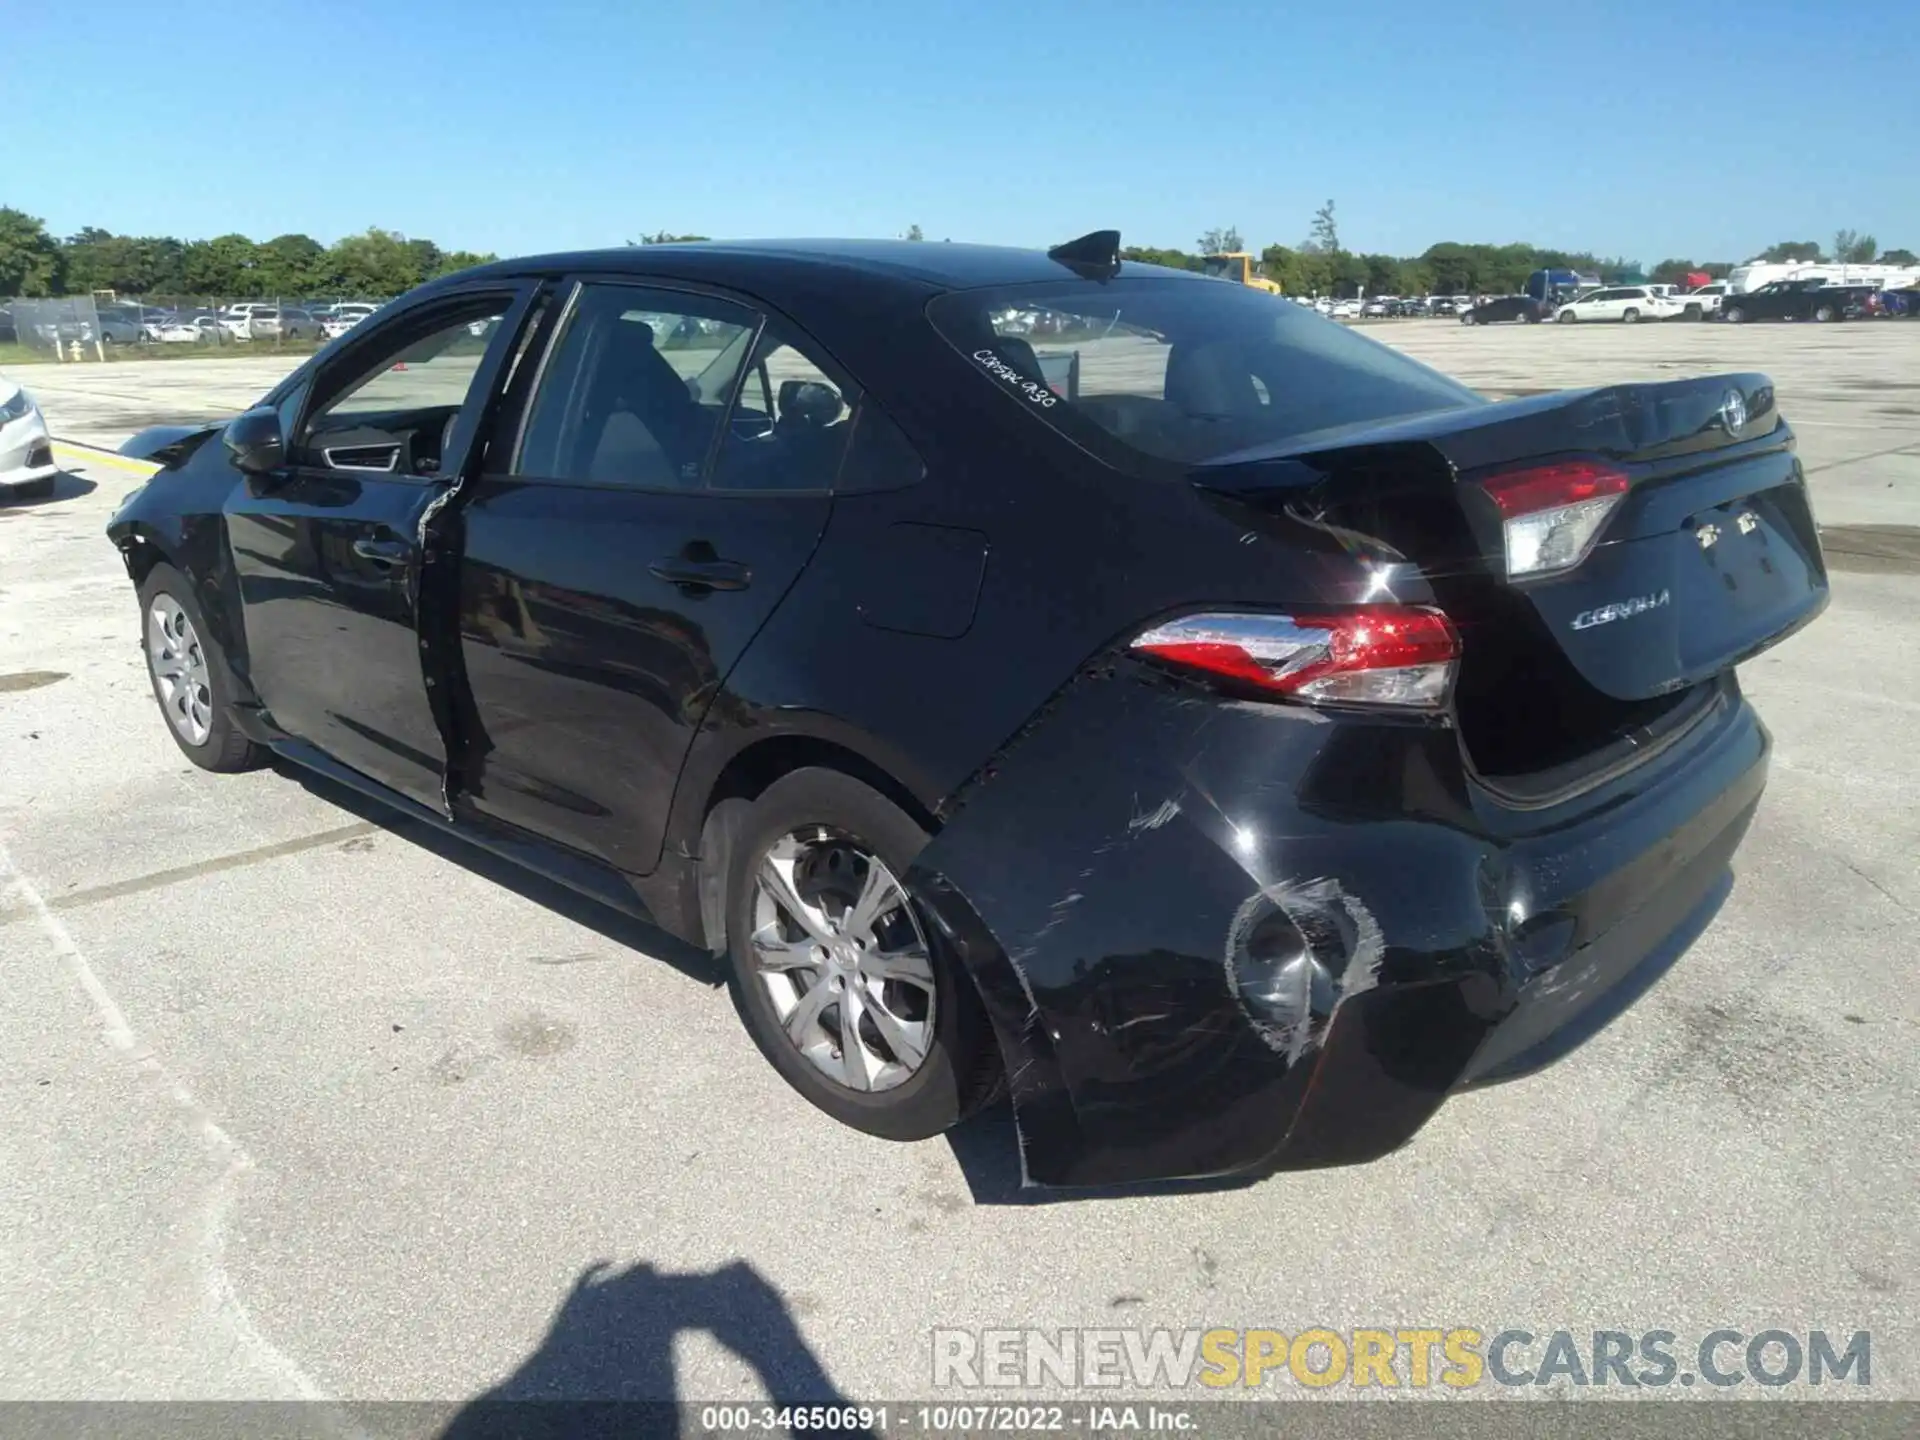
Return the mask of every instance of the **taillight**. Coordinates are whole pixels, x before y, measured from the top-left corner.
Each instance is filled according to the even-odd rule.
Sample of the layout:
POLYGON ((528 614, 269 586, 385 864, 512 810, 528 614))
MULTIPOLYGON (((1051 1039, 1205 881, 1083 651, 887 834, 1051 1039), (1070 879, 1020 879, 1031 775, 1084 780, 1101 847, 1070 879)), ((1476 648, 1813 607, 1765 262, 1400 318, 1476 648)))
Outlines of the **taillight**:
POLYGON ((1579 460, 1532 467, 1486 478, 1480 482, 1502 515, 1506 565, 1509 578, 1531 578, 1557 573, 1578 566, 1592 550, 1607 518, 1630 488, 1626 472, 1600 462, 1579 460))
POLYGON ((1459 651, 1459 640, 1446 616, 1432 609, 1379 604, 1326 614, 1277 615, 1214 613, 1192 615, 1154 627, 1131 641, 1131 650, 1183 669, 1233 681, 1278 696, 1314 703, 1373 705, 1432 710, 1445 704, 1459 651))

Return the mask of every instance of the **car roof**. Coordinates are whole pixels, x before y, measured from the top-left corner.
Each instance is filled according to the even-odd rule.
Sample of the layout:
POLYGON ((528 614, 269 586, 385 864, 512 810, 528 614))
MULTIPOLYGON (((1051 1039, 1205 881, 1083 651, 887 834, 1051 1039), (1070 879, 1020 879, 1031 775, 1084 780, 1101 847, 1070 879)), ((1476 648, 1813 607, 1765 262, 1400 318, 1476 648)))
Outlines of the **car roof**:
MULTIPOLYGON (((623 273, 717 279, 743 271, 786 270, 838 275, 923 289, 945 290, 1070 280, 1076 273, 1041 250, 949 242, 841 239, 767 239, 658 244, 532 256, 493 263, 463 276, 575 272, 623 273)), ((1176 276, 1203 282, 1207 278, 1190 272, 1128 261, 1121 264, 1119 276, 1176 276)))

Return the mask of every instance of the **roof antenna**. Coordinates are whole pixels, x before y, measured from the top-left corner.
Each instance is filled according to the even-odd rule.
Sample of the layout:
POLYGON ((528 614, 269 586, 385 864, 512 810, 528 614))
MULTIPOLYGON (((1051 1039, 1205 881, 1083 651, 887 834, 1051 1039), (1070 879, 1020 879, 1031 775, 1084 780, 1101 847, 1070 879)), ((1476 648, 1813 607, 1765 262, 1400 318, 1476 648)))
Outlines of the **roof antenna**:
POLYGON ((1120 267, 1120 233, 1116 228, 1093 232, 1055 246, 1046 252, 1049 258, 1063 265, 1086 278, 1107 279, 1117 274, 1120 267))

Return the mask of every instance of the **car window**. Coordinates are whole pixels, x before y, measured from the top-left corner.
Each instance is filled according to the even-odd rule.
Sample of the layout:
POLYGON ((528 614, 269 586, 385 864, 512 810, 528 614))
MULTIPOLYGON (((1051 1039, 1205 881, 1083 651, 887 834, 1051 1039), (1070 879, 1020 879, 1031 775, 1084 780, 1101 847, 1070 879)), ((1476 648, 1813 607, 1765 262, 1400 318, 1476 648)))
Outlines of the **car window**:
POLYGON ((511 295, 491 294, 466 297, 403 319, 347 352, 346 368, 323 382, 324 391, 307 423, 307 430, 338 428, 326 422, 347 417, 462 405, 485 356, 492 327, 512 307, 511 295))
POLYGON ((532 398, 513 470, 524 477, 656 489, 696 488, 758 325, 758 315, 741 305, 711 297, 608 284, 586 284, 576 293, 532 398))
POLYGON ((1156 474, 1332 428, 1479 403, 1475 393, 1404 355, 1310 310, 1243 287, 1167 278, 1124 277, 1098 285, 1074 282, 952 292, 932 302, 928 314, 986 388, 1105 459, 1156 474))
POLYGON ((854 433, 834 487, 840 493, 901 488, 917 483, 926 473, 924 462, 910 440, 870 396, 863 400, 854 421, 854 433))
POLYGON ((858 395, 849 384, 830 376, 784 328, 771 323, 762 331, 722 441, 711 481, 713 488, 748 491, 826 490, 832 486, 846 448, 858 395))

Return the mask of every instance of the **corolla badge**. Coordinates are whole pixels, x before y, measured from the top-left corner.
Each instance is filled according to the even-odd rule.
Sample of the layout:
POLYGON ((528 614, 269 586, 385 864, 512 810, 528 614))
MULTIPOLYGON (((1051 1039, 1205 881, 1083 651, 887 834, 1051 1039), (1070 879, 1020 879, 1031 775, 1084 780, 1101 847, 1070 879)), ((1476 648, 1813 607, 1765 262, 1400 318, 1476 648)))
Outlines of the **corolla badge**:
POLYGON ((1571 629, 1582 630, 1639 615, 1670 604, 1670 591, 1664 589, 1659 592, 1607 604, 1583 611, 1576 615, 1571 622, 1571 629))
POLYGON ((1718 414, 1728 436, 1738 436, 1747 421, 1747 408, 1742 394, 1737 390, 1729 390, 1725 395, 1719 407, 1718 414))

